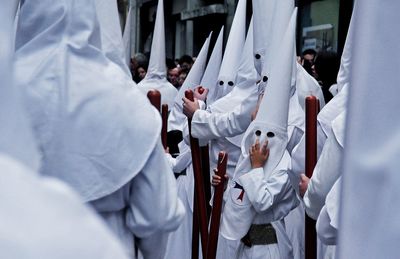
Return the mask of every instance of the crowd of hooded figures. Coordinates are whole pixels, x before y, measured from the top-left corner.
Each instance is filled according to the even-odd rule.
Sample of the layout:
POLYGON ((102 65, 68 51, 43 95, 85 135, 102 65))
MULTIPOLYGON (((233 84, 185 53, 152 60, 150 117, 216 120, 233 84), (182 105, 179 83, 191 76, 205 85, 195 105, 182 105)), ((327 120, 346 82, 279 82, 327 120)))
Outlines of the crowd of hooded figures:
POLYGON ((400 117, 397 111, 400 79, 400 32, 398 28, 400 4, 397 0, 356 0, 343 52, 340 60, 331 52, 304 51, 299 58, 296 54, 296 32, 297 8, 293 0, 253 0, 251 18, 246 10, 247 0, 239 0, 225 46, 223 42, 224 28, 208 36, 181 85, 167 77, 163 0, 158 0, 150 55, 145 73, 131 67, 129 27, 121 34, 116 0, 6 0, 0 6, 0 167, 0 258, 54 259, 123 258, 177 259, 200 258, 214 259, 247 258, 301 259, 328 258, 398 258, 400 178, 398 173, 400 152, 400 117), (167 111, 160 116, 160 103, 167 111))

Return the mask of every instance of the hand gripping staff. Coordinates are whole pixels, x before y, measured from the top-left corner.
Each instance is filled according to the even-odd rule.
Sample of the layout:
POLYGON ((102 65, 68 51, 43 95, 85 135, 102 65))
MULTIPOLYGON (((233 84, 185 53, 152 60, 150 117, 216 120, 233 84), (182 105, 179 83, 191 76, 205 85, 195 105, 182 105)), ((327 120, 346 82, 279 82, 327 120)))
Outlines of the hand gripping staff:
POLYGON ((147 96, 151 103, 159 112, 161 107, 162 126, 161 135, 162 143, 165 150, 167 147, 167 131, 168 111, 168 105, 166 104, 161 105, 161 93, 157 90, 153 89, 153 90, 148 91, 147 96))
MULTIPOLYGON (((201 238, 202 249, 203 259, 206 255, 208 231, 207 216, 207 212, 206 205, 204 184, 202 174, 201 164, 200 149, 198 139, 192 137, 191 132, 191 120, 192 119, 188 118, 188 123, 190 138, 190 144, 192 156, 192 161, 194 176, 195 184, 193 217, 193 237, 197 236, 196 223, 199 223, 200 234, 201 238)), ((196 251, 195 247, 198 246, 198 241, 194 243, 195 237, 192 241, 192 258, 197 258, 199 253, 195 254, 194 251, 196 251)), ((185 90, 185 97, 194 102, 193 90, 185 90)))
POLYGON ((228 154, 222 151, 220 151, 218 159, 218 170, 217 175, 221 177, 221 183, 217 186, 215 188, 213 204, 211 218, 210 231, 208 239, 207 252, 207 259, 215 259, 216 255, 218 240, 219 231, 221 214, 222 207, 223 197, 225 182, 225 178, 228 156, 228 154))
MULTIPOLYGON (((305 173, 308 178, 312 178, 313 171, 317 162, 317 115, 319 111, 319 100, 314 96, 307 96, 305 102, 305 139, 306 143, 305 156, 305 173)), ((317 259, 317 251, 316 230, 315 225, 316 221, 306 215, 305 216, 305 258, 310 259, 317 259)))

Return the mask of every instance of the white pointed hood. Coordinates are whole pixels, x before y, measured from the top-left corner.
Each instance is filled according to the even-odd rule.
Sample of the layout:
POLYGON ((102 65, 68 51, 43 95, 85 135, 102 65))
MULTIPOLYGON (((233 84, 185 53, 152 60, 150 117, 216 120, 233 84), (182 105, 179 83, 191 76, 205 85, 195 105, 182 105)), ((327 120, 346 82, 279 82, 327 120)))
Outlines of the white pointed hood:
POLYGON ((320 109, 322 109, 325 105, 325 103, 321 87, 318 83, 301 65, 296 62, 297 73, 296 74, 296 92, 298 99, 298 101, 303 111, 305 111, 305 98, 308 96, 312 95, 317 97, 319 101, 320 105, 320 109))
POLYGON ((123 34, 123 43, 125 51, 125 61, 128 67, 130 66, 131 54, 131 50, 133 43, 132 45, 131 33, 132 13, 132 7, 130 6, 129 8, 123 34))
POLYGON ((159 116, 146 97, 135 88, 130 86, 125 73, 105 56, 101 49, 100 32, 94 1, 68 0, 27 0, 22 3, 16 42, 16 80, 18 87, 22 88, 33 126, 35 137, 42 152, 42 164, 41 173, 59 178, 66 182, 78 192, 84 201, 91 201, 113 193, 132 179, 143 167, 158 141, 161 128, 159 116))
POLYGON ((122 38, 121 28, 119 19, 119 15, 117 7, 117 2, 112 0, 95 0, 98 20, 100 24, 101 30, 101 44, 103 52, 106 56, 109 59, 116 64, 125 72, 128 77, 132 77, 128 66, 126 63, 126 60, 122 38))
POLYGON ((163 0, 159 0, 157 10, 154 30, 152 40, 151 50, 148 69, 145 78, 137 84, 139 88, 145 95, 149 90, 154 89, 160 91, 161 95, 161 104, 169 104, 169 111, 173 107, 175 98, 178 92, 178 90, 171 84, 167 81, 167 77, 165 47, 165 40, 164 17, 164 7, 163 0))
POLYGON ((14 86, 13 69, 13 53, 14 17, 19 1, 12 1, 4 2, 0 10, 1 23, 0 30, 0 38, 2 39, 0 47, 0 77, 2 81, 0 89, 0 122, 2 126, 0 128, 0 154, 8 156, 21 163, 26 167, 36 172, 39 168, 40 158, 34 138, 31 126, 21 99, 20 88, 14 86))
POLYGON ((340 92, 346 84, 348 84, 350 80, 350 76, 351 56, 352 41, 354 30, 354 24, 353 19, 354 21, 354 13, 351 19, 348 31, 345 44, 341 58, 340 68, 338 73, 337 80, 337 84, 338 92, 340 92))
POLYGON ((278 167, 283 158, 285 153, 287 142, 287 133, 288 113, 291 84, 291 78, 294 50, 293 45, 295 40, 297 7, 293 12, 284 37, 280 47, 276 50, 278 58, 273 64, 270 78, 256 118, 249 126, 243 138, 242 147, 242 155, 236 168, 234 176, 229 185, 227 202, 224 209, 221 232, 225 238, 237 240, 244 236, 249 229, 256 215, 256 212, 248 197, 245 188, 243 199, 238 199, 243 190, 235 187, 237 184, 243 186, 240 181, 240 177, 251 170, 251 166, 248 151, 258 137, 261 143, 268 139, 270 152, 268 161, 263 168, 264 170, 265 180, 278 167), (229 215, 234 215, 234 218, 229 215))
POLYGON ((274 56, 279 55, 276 51, 282 43, 283 36, 289 22, 291 16, 293 12, 294 4, 294 0, 280 0, 275 3, 274 7, 272 23, 272 28, 270 31, 270 38, 268 51, 267 56, 265 60, 262 65, 261 78, 264 85, 269 77, 273 68, 273 64, 271 64, 280 58, 274 56))
POLYGON ((258 73, 261 75, 262 69, 262 65, 266 59, 268 59, 271 55, 268 50, 269 50, 272 37, 271 38, 272 25, 273 25, 272 21, 277 0, 253 0, 252 2, 254 23, 254 49, 253 51, 254 63, 258 73))
POLYGON ((202 79, 200 85, 209 89, 209 92, 207 96, 207 105, 211 105, 216 100, 220 98, 219 94, 222 94, 218 91, 219 89, 218 84, 218 77, 221 65, 222 59, 223 39, 224 27, 222 27, 218 36, 208 63, 202 79))
POLYGON ((211 112, 218 112, 220 113, 232 111, 236 106, 241 104, 244 101, 249 101, 245 100, 257 89, 256 85, 257 77, 257 73, 255 69, 252 55, 253 51, 253 18, 250 23, 249 29, 247 35, 245 44, 241 52, 240 50, 241 55, 240 64, 237 72, 235 81, 236 85, 230 93, 216 101, 210 107, 211 112))
POLYGON ((197 57, 195 62, 192 67, 177 95, 174 101, 174 105, 169 116, 168 121, 168 131, 177 130, 183 131, 183 125, 185 121, 186 117, 182 111, 183 107, 182 106, 182 99, 185 95, 185 91, 189 89, 193 90, 200 85, 201 79, 203 76, 207 60, 207 56, 211 37, 211 32, 205 41, 197 57))
MULTIPOLYGON (((254 66, 253 54, 253 31, 254 33, 253 19, 251 19, 244 47, 242 53, 240 64, 236 78, 236 85, 231 92, 214 102, 209 108, 212 112, 223 113, 232 111, 239 106, 241 107, 241 114, 244 114, 240 122, 247 126, 251 121, 251 114, 254 110, 257 104, 258 96, 258 88, 256 83, 258 76, 257 72, 254 66)), ((238 147, 240 147, 244 132, 242 134, 232 137, 226 139, 238 147)))
POLYGON ((218 86, 223 88, 224 95, 230 92, 236 84, 235 80, 240 63, 240 61, 242 54, 241 50, 242 50, 245 42, 246 32, 246 0, 239 0, 236 10, 227 42, 224 54, 219 73, 218 80, 218 86))

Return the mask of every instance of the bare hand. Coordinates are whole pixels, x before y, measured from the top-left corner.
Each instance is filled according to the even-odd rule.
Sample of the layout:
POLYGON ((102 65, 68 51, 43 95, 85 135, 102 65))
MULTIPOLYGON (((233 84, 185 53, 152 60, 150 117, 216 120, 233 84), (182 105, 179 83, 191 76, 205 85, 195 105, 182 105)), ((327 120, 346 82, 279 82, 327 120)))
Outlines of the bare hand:
POLYGON ((182 98, 183 102, 183 112, 188 118, 192 118, 195 111, 199 109, 200 107, 198 103, 198 101, 195 97, 193 102, 188 99, 185 97, 182 98))
POLYGON ((250 157, 251 165, 253 169, 263 167, 268 159, 269 156, 268 141, 265 141, 263 145, 261 147, 258 139, 257 139, 254 145, 251 146, 249 153, 250 153, 250 157))
POLYGON ((195 88, 194 94, 194 98, 198 99, 199 100, 205 101, 207 97, 209 90, 208 88, 205 88, 201 86, 199 86, 195 88))
MULTIPOLYGON (((222 180, 220 176, 217 175, 218 171, 217 169, 214 169, 214 173, 216 173, 212 176, 212 180, 211 182, 212 186, 217 187, 220 183, 221 185, 222 180)), ((227 174, 224 175, 225 179, 225 184, 224 188, 225 190, 227 185, 228 179, 229 178, 227 174)))
POLYGON ((301 197, 304 197, 305 192, 306 193, 310 179, 311 178, 308 178, 305 174, 301 174, 300 177, 299 190, 301 197))

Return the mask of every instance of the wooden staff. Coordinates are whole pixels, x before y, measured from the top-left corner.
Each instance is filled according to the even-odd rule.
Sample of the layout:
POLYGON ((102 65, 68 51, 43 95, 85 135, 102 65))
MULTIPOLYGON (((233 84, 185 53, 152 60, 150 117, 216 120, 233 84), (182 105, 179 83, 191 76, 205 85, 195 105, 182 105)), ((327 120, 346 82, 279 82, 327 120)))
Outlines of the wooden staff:
POLYGON ((211 205, 210 207, 209 202, 211 199, 211 192, 210 175, 210 171, 209 152, 209 146, 207 145, 202 147, 201 148, 201 158, 202 168, 203 180, 205 191, 206 206, 207 212, 207 220, 209 221, 211 213, 211 205))
MULTIPOLYGON (((198 210, 194 209, 193 216, 193 235, 195 235, 195 217, 198 217, 199 228, 200 232, 202 248, 203 258, 205 258, 207 249, 208 226, 207 223, 207 213, 204 186, 201 167, 200 150, 198 139, 192 137, 191 132, 191 118, 188 118, 188 123, 190 138, 190 144, 192 157, 192 161, 194 176, 195 183, 194 202, 198 210)), ((185 97, 190 100, 194 102, 193 90, 185 90, 185 97)), ((194 246, 198 246, 198 241, 196 245, 192 239, 192 259, 193 257, 194 246)))
MULTIPOLYGON (((306 144, 305 153, 305 173, 308 178, 312 178, 313 171, 317 162, 317 117, 319 110, 319 100, 314 96, 307 96, 305 102, 305 140, 306 144)), ((317 259, 317 248, 316 229, 315 227, 316 221, 311 218, 306 214, 305 217, 305 258, 310 259, 317 259)))
POLYGON ((153 106, 159 111, 160 111, 161 105, 161 93, 157 90, 153 89, 153 90, 148 91, 147 96, 153 106))
POLYGON ((224 152, 220 152, 218 159, 218 170, 217 174, 221 179, 221 183, 217 186, 215 188, 213 204, 212 211, 211 219, 210 230, 208 241, 207 252, 207 259, 216 259, 216 254, 218 241, 220 222, 223 197, 225 181, 225 177, 228 157, 228 154, 224 152))
POLYGON ((162 143, 165 150, 167 147, 167 132, 168 114, 168 105, 163 103, 161 111, 162 121, 162 128, 161 135, 162 143))

